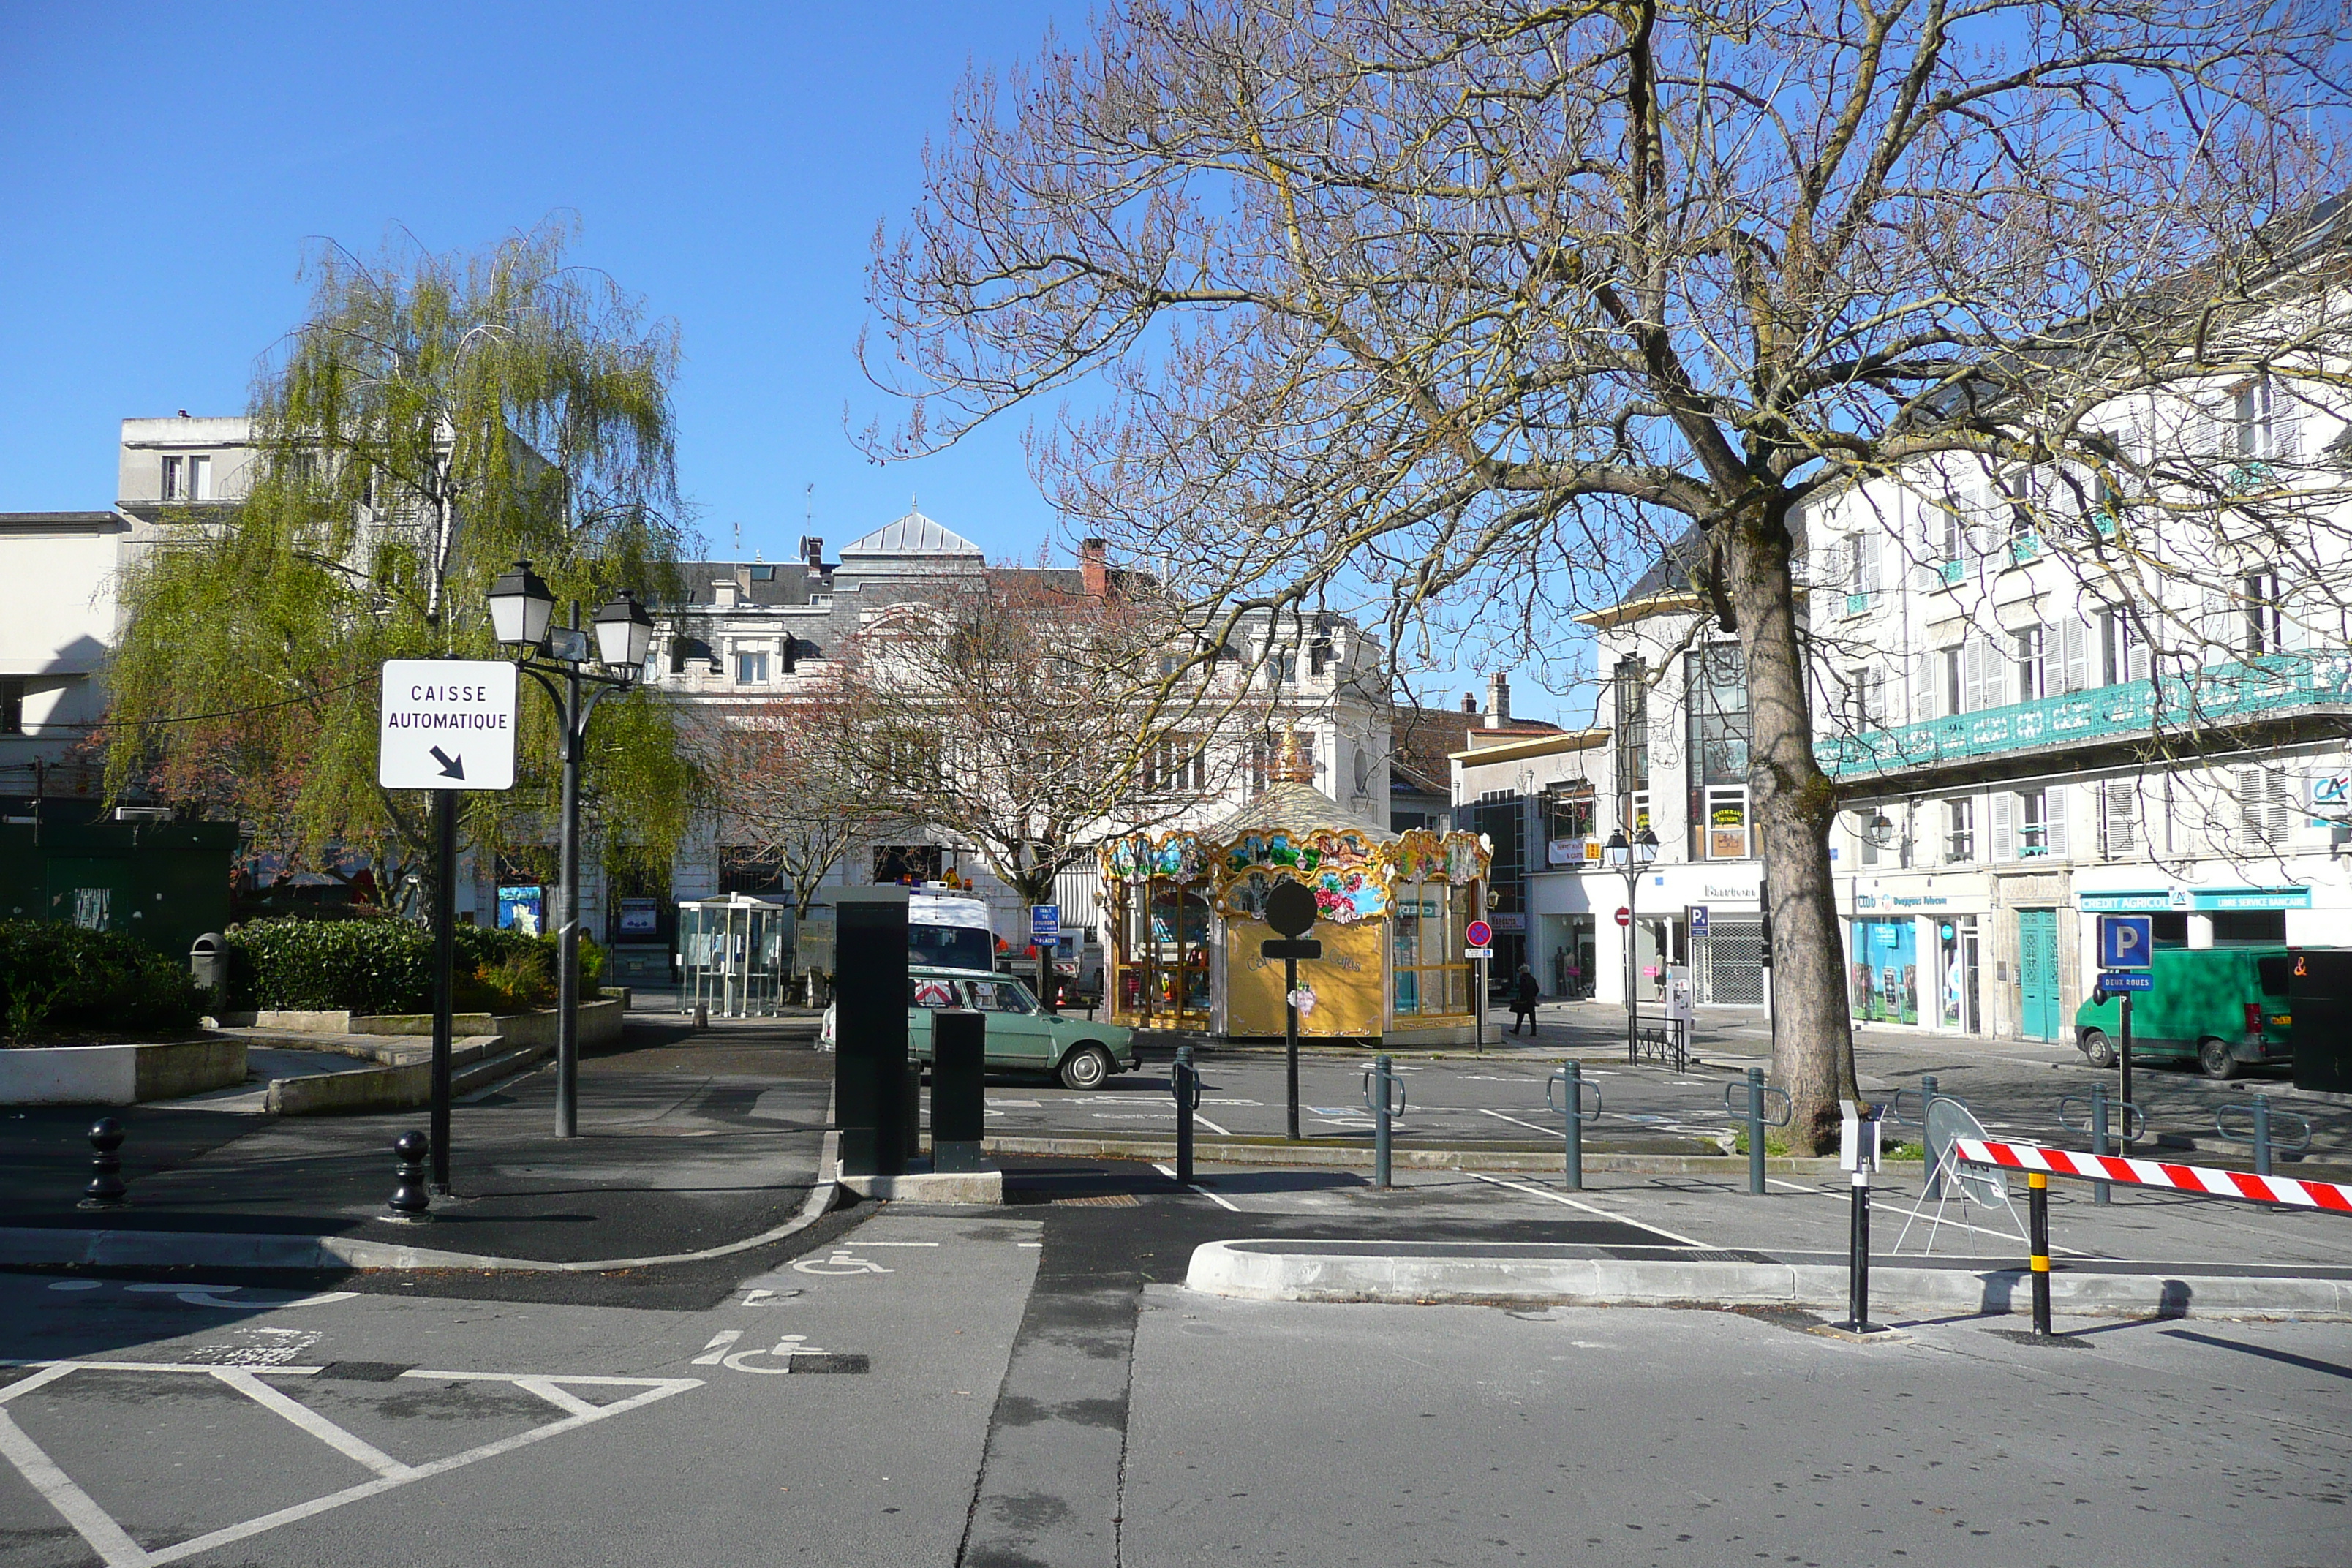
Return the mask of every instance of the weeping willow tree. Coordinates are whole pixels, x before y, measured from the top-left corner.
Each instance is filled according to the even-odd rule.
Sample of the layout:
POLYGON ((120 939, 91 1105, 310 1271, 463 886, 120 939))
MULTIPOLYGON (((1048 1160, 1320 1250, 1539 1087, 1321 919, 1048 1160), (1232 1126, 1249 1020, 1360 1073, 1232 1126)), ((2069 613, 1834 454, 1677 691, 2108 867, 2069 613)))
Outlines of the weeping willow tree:
MULTIPOLYGON (((602 274, 565 263, 571 225, 551 222, 477 254, 432 255, 401 241, 370 262, 331 246, 313 258, 310 311, 264 365, 253 395, 251 488, 226 515, 168 514, 121 584, 126 619, 113 670, 110 794, 134 786, 246 823, 257 847, 320 870, 369 865, 379 885, 400 895, 429 849, 430 801, 423 795, 377 785, 378 668, 393 658, 498 658, 484 596, 499 572, 527 557, 559 595, 593 607, 625 586, 657 601, 676 598, 681 528, 669 387, 677 363, 677 332, 602 274)), ((602 706, 591 735, 583 799, 614 868, 667 866, 698 792, 698 778, 658 694, 636 689, 602 706)), ((515 789, 466 797, 466 830, 476 844, 528 859, 551 833, 561 752, 550 704, 524 695, 515 789)))

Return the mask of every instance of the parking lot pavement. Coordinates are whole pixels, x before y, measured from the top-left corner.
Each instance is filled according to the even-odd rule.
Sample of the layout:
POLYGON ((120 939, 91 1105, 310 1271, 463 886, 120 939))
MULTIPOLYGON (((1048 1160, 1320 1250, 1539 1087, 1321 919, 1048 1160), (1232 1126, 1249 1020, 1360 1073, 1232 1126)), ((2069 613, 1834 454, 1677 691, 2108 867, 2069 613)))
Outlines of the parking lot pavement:
POLYGON ((1566 1308, 1537 1311, 1227 1301, 1153 1287, 1139 1317, 1120 1562, 1144 1568, 1225 1561, 1325 1563, 1729 1563, 2212 1565, 2340 1563, 2352 1423, 2345 1415, 2352 1337, 2343 1326, 2063 1322, 2058 1344, 2021 1343, 2001 1321, 1920 1326, 1907 1343, 1855 1347, 1734 1313, 1566 1308))
MULTIPOLYGON (((1915 1118, 1921 1078, 1937 1076, 1940 1093, 1963 1098, 1994 1134, 2084 1149, 2088 1139, 2059 1125, 2059 1103, 2116 1076, 2093 1072, 2074 1051, 2039 1047, 1971 1055, 1945 1047, 1893 1051, 1863 1048, 1857 1061, 1867 1094, 1883 1101, 1907 1089, 1903 1104, 1915 1118)), ((1541 1143, 1559 1139, 1561 1121, 1547 1106, 1546 1085, 1563 1056, 1430 1059, 1394 1053, 1407 1107, 1395 1130, 1401 1142, 1450 1147, 1484 1142, 1541 1143)), ((1580 1074, 1601 1093, 1601 1116, 1588 1131, 1588 1146, 1595 1151, 1717 1152, 1734 1127, 1725 1091, 1745 1105, 1735 1074, 1709 1066, 1681 1073, 1654 1063, 1629 1064, 1619 1055, 1577 1054, 1580 1074)), ((1164 1059, 1154 1058, 1095 1091, 1076 1092, 1033 1079, 997 1078, 988 1087, 988 1127, 993 1136, 1172 1137, 1176 1117, 1164 1059)), ((2243 1168, 2251 1164, 2251 1148, 2216 1136, 2215 1107, 2246 1107, 2251 1094, 2281 1087, 2269 1078, 2215 1084, 2190 1072, 2147 1070, 2135 1074, 2136 1100, 2148 1120, 2148 1147, 2164 1158, 2243 1168)), ((1286 1129, 1286 1069, 1278 1051, 1205 1054, 1201 1064, 1205 1089, 1195 1131, 1214 1135, 1280 1137, 1286 1129)), ((1370 1138, 1362 1079, 1370 1057, 1315 1053, 1301 1060, 1301 1133, 1307 1138, 1370 1138)), ((2311 1124, 2314 1163, 2352 1162, 2352 1110, 2305 1098, 2280 1104, 2311 1124)), ((1917 1127, 1890 1122, 1889 1139, 1917 1140, 1917 1127)))
POLYGON ((0 1277, 0 1560, 31 1568, 155 1563, 320 1565, 884 1563, 956 1562, 995 1401, 1037 1260, 1036 1223, 992 1215, 911 1215, 883 1212, 800 1258, 746 1279, 708 1311, 660 1311, 331 1290, 261 1290, 245 1283, 0 1277))

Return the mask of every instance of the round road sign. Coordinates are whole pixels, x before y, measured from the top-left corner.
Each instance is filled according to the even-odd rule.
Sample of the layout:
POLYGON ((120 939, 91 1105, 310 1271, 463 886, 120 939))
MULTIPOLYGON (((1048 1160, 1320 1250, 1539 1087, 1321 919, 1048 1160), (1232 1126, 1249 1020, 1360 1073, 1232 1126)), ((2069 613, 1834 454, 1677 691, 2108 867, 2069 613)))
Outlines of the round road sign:
POLYGON ((1630 908, 1621 906, 1615 912, 1615 923, 1621 927, 1628 927, 1632 922, 1632 912, 1630 908))
POLYGON ((1467 945, 1475 948, 1490 948, 1492 942, 1492 928, 1486 921, 1479 920, 1469 922, 1465 932, 1467 945))
POLYGON ((1315 924, 1319 910, 1312 889, 1298 882, 1284 879, 1272 889, 1265 900, 1265 916, 1267 923, 1285 937, 1298 938, 1315 924))

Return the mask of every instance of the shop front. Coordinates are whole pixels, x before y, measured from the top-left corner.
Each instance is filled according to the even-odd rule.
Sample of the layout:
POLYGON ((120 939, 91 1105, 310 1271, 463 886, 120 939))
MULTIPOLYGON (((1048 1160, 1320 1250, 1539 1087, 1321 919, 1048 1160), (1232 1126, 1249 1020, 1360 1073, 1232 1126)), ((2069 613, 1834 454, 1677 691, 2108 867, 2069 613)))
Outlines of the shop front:
POLYGON ((1990 1034, 1994 1021, 1990 961, 1993 940, 1990 887, 1981 875, 1944 871, 1932 876, 1871 878, 1853 889, 1848 915, 1849 1010, 1855 1022, 1911 1026, 1964 1034, 1990 1034))
POLYGON ((1598 944, 1587 979, 1596 997, 1621 1005, 1625 1001, 1627 940, 1631 937, 1635 998, 1645 1005, 1664 1000, 1668 967, 1690 967, 1696 1000, 1708 1005, 1762 1005, 1760 871, 1750 863, 1652 865, 1636 874, 1630 905, 1624 875, 1603 870, 1583 873, 1586 894, 1600 907, 1591 928, 1598 944), (1630 925, 1618 926, 1614 911, 1626 910, 1630 925))

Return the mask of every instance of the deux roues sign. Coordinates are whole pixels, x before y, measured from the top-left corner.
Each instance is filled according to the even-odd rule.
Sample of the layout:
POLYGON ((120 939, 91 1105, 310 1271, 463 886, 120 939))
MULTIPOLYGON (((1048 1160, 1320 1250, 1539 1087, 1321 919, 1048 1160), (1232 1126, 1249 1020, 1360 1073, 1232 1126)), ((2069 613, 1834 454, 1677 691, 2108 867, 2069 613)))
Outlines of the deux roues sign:
POLYGON ((506 661, 391 660, 383 666, 379 781, 385 788, 435 790, 505 790, 512 787, 515 773, 517 668, 506 661))

